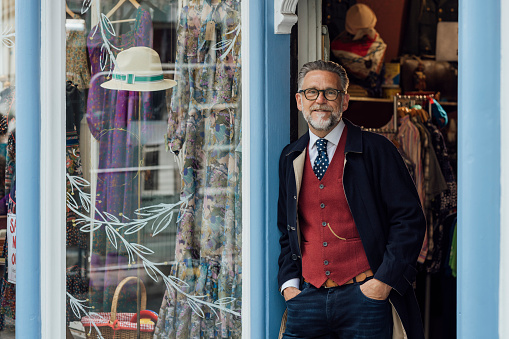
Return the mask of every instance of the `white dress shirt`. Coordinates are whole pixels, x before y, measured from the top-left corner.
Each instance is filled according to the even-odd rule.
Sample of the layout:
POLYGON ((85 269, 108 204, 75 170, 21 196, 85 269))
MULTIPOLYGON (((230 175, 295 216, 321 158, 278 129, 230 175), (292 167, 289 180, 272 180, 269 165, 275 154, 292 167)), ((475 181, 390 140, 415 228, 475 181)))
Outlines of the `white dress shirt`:
MULTIPOLYGON (((334 155, 338 145, 345 126, 345 125, 342 119, 337 126, 323 138, 328 141, 327 146, 327 153, 329 160, 330 164, 334 155)), ((321 138, 317 136, 310 130, 309 131, 310 138, 308 146, 309 153, 309 159, 311 163, 311 167, 313 167, 315 160, 318 155, 318 151, 316 145, 316 141, 321 138)), ((294 278, 287 281, 282 285, 281 289, 281 293, 283 293, 284 289, 288 287, 292 287, 299 288, 300 280, 299 278, 294 278)))

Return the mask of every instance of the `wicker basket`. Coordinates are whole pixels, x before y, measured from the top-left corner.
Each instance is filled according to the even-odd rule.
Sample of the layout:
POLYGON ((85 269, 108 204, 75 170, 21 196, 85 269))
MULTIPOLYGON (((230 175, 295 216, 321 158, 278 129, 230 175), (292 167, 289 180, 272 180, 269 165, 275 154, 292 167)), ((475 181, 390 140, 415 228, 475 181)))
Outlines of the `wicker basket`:
MULTIPOLYGON (((99 339, 101 336, 105 339, 137 339, 137 323, 130 322, 131 318, 137 313, 117 313, 117 306, 120 293, 124 285, 131 280, 139 280, 141 289, 141 310, 145 310, 147 301, 146 289, 143 283, 139 278, 132 276, 122 280, 117 287, 114 294, 110 313, 98 313, 98 316, 87 316, 82 318, 81 322, 85 328, 87 334, 87 338, 99 339), (100 330, 99 334, 93 324, 100 330)), ((153 324, 140 324, 140 339, 152 339, 155 327, 153 324)))
POLYGON ((288 310, 286 309, 282 317, 281 325, 280 326, 280 330, 278 338, 281 339, 283 338, 283 335, 286 329, 287 316, 287 312, 288 310))

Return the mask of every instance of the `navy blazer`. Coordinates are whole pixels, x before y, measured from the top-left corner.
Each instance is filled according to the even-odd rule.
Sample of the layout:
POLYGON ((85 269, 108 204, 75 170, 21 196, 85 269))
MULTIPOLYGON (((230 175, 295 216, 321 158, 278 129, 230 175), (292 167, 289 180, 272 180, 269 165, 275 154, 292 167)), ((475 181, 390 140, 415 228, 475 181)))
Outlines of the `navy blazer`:
MULTIPOLYGON (((389 298, 410 339, 424 337, 418 305, 412 287, 417 271, 415 267, 425 234, 426 222, 414 183, 396 147, 386 138, 378 134, 362 131, 359 127, 344 119, 348 132, 345 150, 345 162, 343 178, 344 191, 370 265, 377 279, 393 287, 389 298)), ((309 132, 295 142, 286 146, 280 155, 279 170, 278 228, 281 232, 278 281, 280 288, 284 282, 294 278, 302 279, 302 267, 297 207, 305 155, 309 141, 309 132)))

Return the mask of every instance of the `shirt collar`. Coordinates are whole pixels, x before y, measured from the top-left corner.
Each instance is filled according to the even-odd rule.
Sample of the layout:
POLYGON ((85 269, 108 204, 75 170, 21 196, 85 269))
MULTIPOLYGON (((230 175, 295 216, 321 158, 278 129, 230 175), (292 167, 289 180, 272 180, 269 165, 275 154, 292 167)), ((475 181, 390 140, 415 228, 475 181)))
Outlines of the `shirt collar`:
MULTIPOLYGON (((334 144, 336 147, 338 144, 345 126, 345 124, 342 119, 337 126, 330 132, 324 137, 328 142, 334 144)), ((309 144, 312 148, 316 147, 316 141, 320 138, 314 134, 311 130, 309 130, 310 140, 309 139, 309 144)))

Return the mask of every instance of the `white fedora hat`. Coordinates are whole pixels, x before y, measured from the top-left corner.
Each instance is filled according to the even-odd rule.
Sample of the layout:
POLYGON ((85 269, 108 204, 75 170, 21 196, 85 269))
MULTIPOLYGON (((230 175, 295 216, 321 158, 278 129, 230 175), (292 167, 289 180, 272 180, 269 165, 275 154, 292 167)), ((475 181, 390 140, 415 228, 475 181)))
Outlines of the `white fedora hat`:
POLYGON ((168 79, 164 79, 160 58, 157 52, 150 48, 146 47, 133 47, 119 53, 116 59, 116 68, 112 71, 111 80, 102 83, 101 87, 114 90, 137 91, 145 92, 148 91, 156 91, 165 90, 174 87, 178 82, 168 79))

